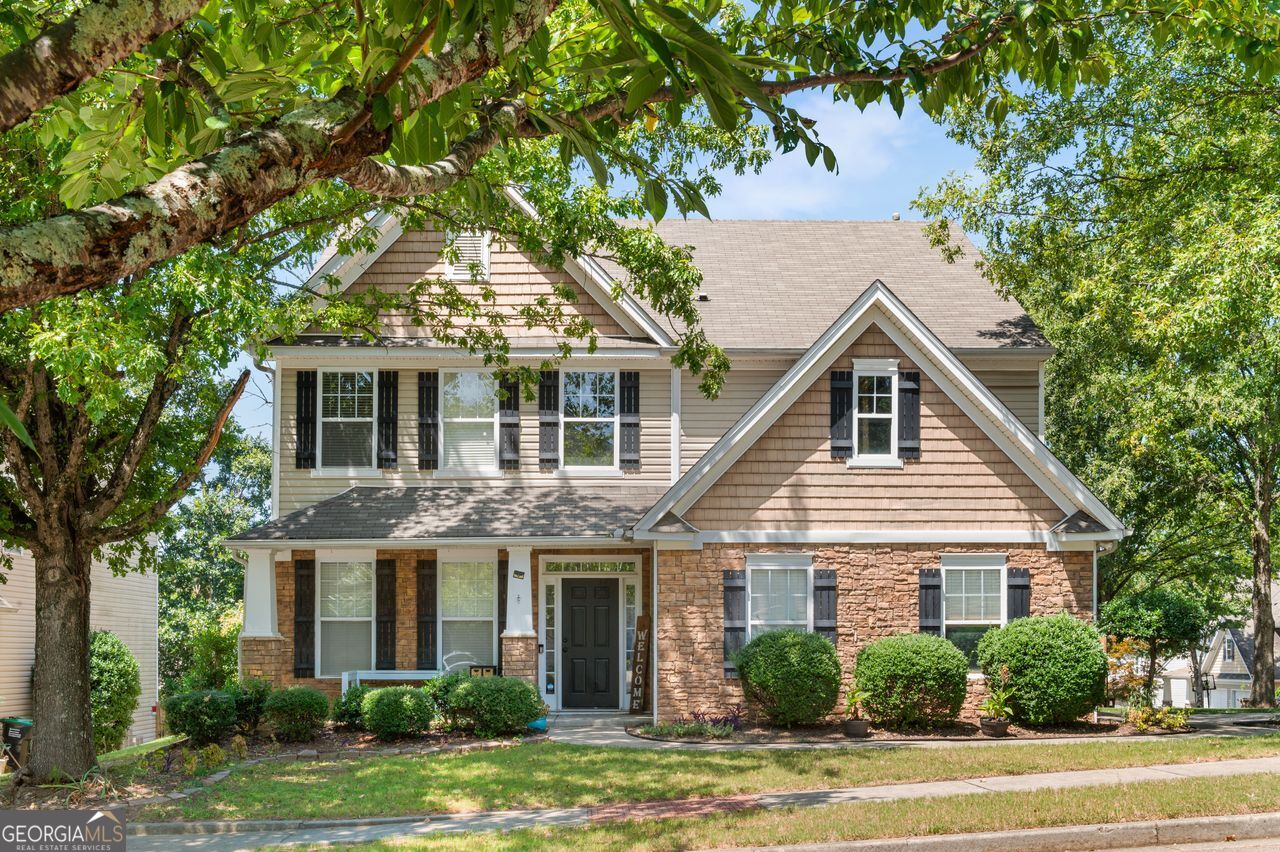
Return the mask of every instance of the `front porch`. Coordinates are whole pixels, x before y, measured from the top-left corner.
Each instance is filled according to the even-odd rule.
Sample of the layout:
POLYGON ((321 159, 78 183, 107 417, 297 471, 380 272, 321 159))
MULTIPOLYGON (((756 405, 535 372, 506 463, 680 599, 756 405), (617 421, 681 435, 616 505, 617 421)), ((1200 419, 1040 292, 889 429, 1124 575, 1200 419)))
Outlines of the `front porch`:
POLYGON ((646 548, 511 545, 453 547, 428 549, 330 548, 249 551, 246 572, 246 609, 240 661, 242 675, 265 677, 280 686, 307 684, 336 697, 354 682, 370 684, 417 682, 478 666, 533 682, 552 711, 577 708, 618 712, 629 709, 637 620, 651 611, 651 550, 646 548))

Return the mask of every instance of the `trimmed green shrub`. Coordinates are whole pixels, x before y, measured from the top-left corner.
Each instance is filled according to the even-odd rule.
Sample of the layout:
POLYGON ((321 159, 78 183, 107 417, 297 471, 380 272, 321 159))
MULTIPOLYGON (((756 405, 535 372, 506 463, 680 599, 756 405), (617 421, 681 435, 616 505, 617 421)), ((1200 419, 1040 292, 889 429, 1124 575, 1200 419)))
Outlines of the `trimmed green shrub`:
POLYGON ((857 657, 855 675, 858 687, 868 694, 861 707, 873 722, 880 726, 895 728, 932 726, 952 721, 958 717, 966 694, 968 671, 967 657, 950 642, 939 636, 927 634, 902 634, 876 640, 865 646, 857 657))
POLYGON ((468 672, 456 671, 425 682, 421 688, 424 693, 433 703, 436 712, 436 716, 442 718, 447 728, 457 728, 464 723, 453 710, 450 703, 450 698, 457 687, 471 679, 468 672))
POLYGON ((456 684, 448 693, 448 709, 461 724, 474 729, 477 735, 486 737, 523 733, 531 722, 545 715, 547 709, 534 686, 525 680, 512 677, 469 677, 456 684))
POLYGON ((90 699, 94 745, 96 754, 103 754, 120 748, 128 732, 141 690, 139 667, 132 653, 120 638, 113 633, 105 631, 94 631, 90 636, 90 699))
POLYGON ((361 715, 364 727, 380 739, 389 740, 407 736, 414 736, 424 733, 428 730, 434 714, 432 702, 420 688, 404 686, 393 686, 369 691, 364 695, 361 706, 361 715))
POLYGON ((186 691, 195 691, 211 689, 225 689, 236 681, 238 665, 238 639, 241 627, 239 614, 229 614, 220 619, 208 618, 192 631, 188 650, 188 665, 182 680, 182 688, 186 691))
POLYGON ((1099 635, 1094 627, 1066 613, 1052 616, 1038 616, 1018 619, 1001 628, 989 630, 978 643, 978 660, 987 679, 998 681, 1007 671, 1007 684, 1013 691, 1009 703, 1014 721, 1031 725, 1064 724, 1077 719, 1104 702, 1108 660, 1099 635))
POLYGON ((841 668, 834 646, 826 637, 792 630, 776 630, 761 634, 746 644, 734 658, 747 700, 758 706, 772 724, 785 727, 815 724, 830 714, 835 707, 841 679, 841 668))
POLYGON ((201 690, 171 696, 163 702, 168 727, 176 733, 186 735, 194 746, 218 742, 233 730, 236 724, 236 711, 235 702, 229 694, 220 690, 201 690))
POLYGON ((265 710, 265 704, 272 692, 273 688, 271 683, 262 678, 250 677, 241 679, 225 690, 231 696, 235 706, 237 731, 243 735, 253 734, 258 728, 265 710))
POLYGON ((362 718, 362 704, 365 697, 372 691, 370 687, 358 684, 349 686, 345 693, 334 699, 332 707, 331 717, 334 722, 345 727, 359 730, 364 728, 362 718))
POLYGON ((301 742, 311 740, 320 732, 328 715, 329 703, 325 695, 317 689, 304 686, 295 686, 272 693, 266 701, 264 715, 274 728, 278 736, 286 741, 301 742))

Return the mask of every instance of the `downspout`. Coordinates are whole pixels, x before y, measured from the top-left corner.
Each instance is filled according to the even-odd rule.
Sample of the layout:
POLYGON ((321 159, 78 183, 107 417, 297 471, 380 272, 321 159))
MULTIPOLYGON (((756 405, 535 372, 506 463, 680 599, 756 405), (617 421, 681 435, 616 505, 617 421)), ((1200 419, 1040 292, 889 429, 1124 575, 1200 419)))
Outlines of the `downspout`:
POLYGON ((255 368, 269 376, 272 386, 272 421, 271 484, 271 496, 270 519, 275 521, 279 516, 280 454, 280 438, 281 386, 280 375, 275 368, 265 365, 255 354, 253 361, 255 368))
POLYGON ((1092 609, 1093 621, 1095 625, 1098 623, 1099 615, 1098 567, 1099 546, 1095 544, 1092 549, 1092 609))

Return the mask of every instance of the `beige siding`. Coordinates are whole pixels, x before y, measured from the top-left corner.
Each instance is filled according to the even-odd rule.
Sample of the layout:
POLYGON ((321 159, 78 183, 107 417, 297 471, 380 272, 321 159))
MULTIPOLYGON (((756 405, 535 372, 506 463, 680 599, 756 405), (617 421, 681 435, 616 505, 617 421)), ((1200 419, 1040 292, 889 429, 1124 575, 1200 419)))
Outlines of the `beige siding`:
MULTIPOLYGON (((480 287, 492 287, 493 302, 486 302, 486 309, 496 308, 512 319, 503 327, 509 337, 534 336, 546 337, 550 332, 546 327, 529 329, 518 315, 519 308, 534 305, 537 299, 545 297, 555 304, 559 301, 552 289, 557 284, 568 286, 576 295, 577 302, 564 305, 564 320, 580 315, 590 320, 598 332, 605 335, 625 335, 626 331, 565 272, 538 265, 530 257, 495 240, 491 248, 490 281, 481 285, 467 283, 457 284, 462 293, 474 297, 480 294, 480 287)), ((389 292, 399 291, 425 278, 442 279, 448 266, 439 257, 444 242, 438 232, 412 231, 406 233, 355 280, 353 291, 375 286, 389 292)), ((383 332, 391 336, 431 337, 431 330, 413 325, 404 314, 387 314, 383 320, 383 332)))
POLYGON ((1245 665, 1237 647, 1234 660, 1227 660, 1224 651, 1225 644, 1233 641, 1228 631, 1219 631, 1217 638, 1209 653, 1210 662, 1207 668, 1208 672, 1215 675, 1228 674, 1250 675, 1249 671, 1245 665))
POLYGON ((687 372, 682 373, 680 386, 681 394, 681 472, 687 471, 747 410, 769 390, 784 373, 787 365, 766 369, 759 369, 744 365, 730 370, 720 395, 714 400, 709 400, 699 391, 697 379, 687 372))
MULTIPOLYGON (((139 663, 142 688, 127 744, 155 739, 155 718, 151 710, 157 701, 158 667, 157 579, 155 574, 132 573, 122 577, 113 576, 104 564, 95 564, 91 578, 91 624, 93 628, 114 631, 129 647, 139 663)), ((34 563, 26 552, 13 554, 13 570, 6 574, 8 582, 0 587, 0 596, 16 609, 0 609, 0 716, 31 716, 29 685, 34 658, 35 628, 35 592, 34 563)))
MULTIPOLYGON (((538 414, 536 401, 521 400, 521 469, 471 481, 437 476, 434 471, 418 471, 417 376, 419 369, 435 369, 430 364, 416 365, 399 369, 398 468, 367 477, 317 475, 313 470, 300 470, 295 467, 296 421, 296 368, 281 368, 280 455, 280 513, 284 514, 333 496, 354 485, 421 485, 444 484, 505 485, 524 483, 546 483, 575 477, 540 471, 538 465, 538 414)), ((640 370, 641 469, 617 476, 619 483, 667 484, 670 480, 670 369, 640 370)), ((593 476, 575 478, 585 483, 602 484, 613 480, 593 476)))
MULTIPOLYGON (((1062 511, 926 376, 921 376, 921 458, 900 469, 853 469, 830 457, 829 378, 823 374, 684 516, 689 523, 706 530, 810 528, 814 529, 1046 529, 1062 518, 1062 511)), ((898 358, 901 370, 917 368, 874 326, 860 337, 835 363, 848 365, 852 358, 898 358)))
POLYGON ((975 370, 975 374, 1012 413, 1034 434, 1040 434, 1039 401, 1039 374, 1037 370, 984 370, 975 370))

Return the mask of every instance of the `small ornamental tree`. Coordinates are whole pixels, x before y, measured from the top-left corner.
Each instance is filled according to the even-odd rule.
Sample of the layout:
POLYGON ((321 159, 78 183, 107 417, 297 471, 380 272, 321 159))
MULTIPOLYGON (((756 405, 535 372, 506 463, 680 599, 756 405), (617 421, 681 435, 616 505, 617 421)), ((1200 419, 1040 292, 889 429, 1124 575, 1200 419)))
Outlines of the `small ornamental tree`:
POLYGON ((1155 678, 1166 659, 1191 652, 1199 643, 1212 617, 1196 599, 1165 587, 1154 587, 1107 602, 1100 612, 1100 625, 1107 634, 1121 639, 1138 640, 1146 645, 1147 665, 1143 686, 1144 700, 1150 702, 1153 696, 1155 678))

